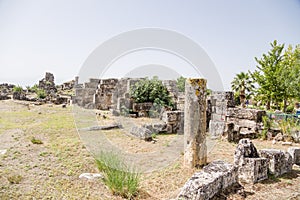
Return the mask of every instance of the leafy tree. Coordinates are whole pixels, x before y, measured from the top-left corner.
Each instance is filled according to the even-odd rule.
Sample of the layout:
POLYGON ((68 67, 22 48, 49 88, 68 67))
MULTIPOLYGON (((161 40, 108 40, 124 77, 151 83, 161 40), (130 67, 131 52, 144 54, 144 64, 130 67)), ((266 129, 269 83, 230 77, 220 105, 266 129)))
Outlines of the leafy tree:
POLYGON ((260 96, 261 100, 265 101, 268 110, 272 102, 278 105, 282 98, 280 94, 282 90, 281 83, 281 77, 280 73, 281 63, 283 59, 283 54, 284 44, 278 44, 275 39, 271 45, 271 50, 267 54, 263 54, 261 58, 254 57, 257 63, 256 70, 251 74, 253 78, 259 87, 257 91, 257 95, 260 96))
POLYGON ((181 75, 177 80, 177 86, 179 90, 179 92, 184 92, 185 90, 185 84, 186 78, 182 77, 181 75))
POLYGON ((288 100, 293 98, 299 96, 300 92, 299 93, 300 83, 299 81, 300 77, 300 62, 299 64, 300 58, 300 46, 296 46, 295 50, 290 44, 287 49, 285 51, 283 55, 283 59, 278 70, 279 70, 279 76, 280 80, 279 84, 280 90, 279 97, 282 99, 283 103, 283 111, 286 112, 287 106, 287 102, 288 100))
POLYGON ((245 105, 246 95, 250 93, 251 93, 254 88, 253 82, 251 77, 248 73, 242 72, 238 74, 236 74, 236 75, 231 83, 231 86, 232 90, 236 93, 238 93, 240 102, 242 106, 242 107, 246 107, 245 105))
POLYGON ((138 103, 151 102, 156 106, 166 106, 173 107, 173 103, 171 98, 167 89, 163 84, 157 77, 154 77, 151 79, 146 78, 139 81, 132 87, 131 86, 130 93, 131 97, 138 103))

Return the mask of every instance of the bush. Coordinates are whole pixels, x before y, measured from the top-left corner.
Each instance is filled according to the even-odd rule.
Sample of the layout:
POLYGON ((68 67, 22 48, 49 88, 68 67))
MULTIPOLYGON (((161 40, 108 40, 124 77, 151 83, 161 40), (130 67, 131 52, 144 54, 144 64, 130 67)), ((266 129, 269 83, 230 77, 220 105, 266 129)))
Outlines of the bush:
POLYGON ((156 106, 158 107, 162 106, 173 107, 174 106, 168 91, 166 87, 163 84, 157 77, 153 77, 153 79, 148 79, 148 78, 138 81, 135 85, 130 88, 130 94, 133 99, 138 103, 142 103, 149 102, 153 103, 154 107, 156 106))
POLYGON ((186 78, 185 78, 181 76, 177 79, 177 86, 179 90, 179 92, 185 92, 185 84, 186 78))
POLYGON ((45 90, 41 89, 37 89, 36 93, 38 98, 41 99, 42 99, 46 98, 47 94, 46 94, 45 90))
POLYGON ((140 175, 133 169, 127 166, 119 157, 119 156, 113 153, 104 153, 102 152, 96 162, 98 169, 104 173, 104 182, 110 189, 114 195, 119 195, 123 197, 123 198, 132 199, 136 194, 137 196, 140 179, 140 175))
POLYGON ((287 106, 286 111, 288 113, 293 113, 294 111, 294 105, 290 104, 292 105, 287 106))
POLYGON ((14 86, 13 88, 13 92, 22 92, 23 90, 24 89, 20 86, 14 86))

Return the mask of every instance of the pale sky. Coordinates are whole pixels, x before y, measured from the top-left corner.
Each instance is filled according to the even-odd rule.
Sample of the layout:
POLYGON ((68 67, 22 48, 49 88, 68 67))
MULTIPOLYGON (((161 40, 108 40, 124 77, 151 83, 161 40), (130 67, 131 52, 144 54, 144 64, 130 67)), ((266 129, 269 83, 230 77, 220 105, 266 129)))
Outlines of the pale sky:
MULTIPOLYGON (((212 0, 208 1, 196 0, 105 0, 22 0, 0 0, 0 83, 6 82, 23 85, 32 85, 42 78, 47 71, 54 73, 57 83, 70 80, 79 73, 81 67, 92 51, 104 42, 121 33, 136 29, 153 27, 175 31, 191 39, 201 46, 213 62, 222 79, 225 90, 230 89, 230 83, 236 73, 243 71, 254 70, 256 65, 254 57, 259 57, 264 53, 268 51, 270 47, 269 43, 276 39, 280 43, 296 45, 300 43, 300 0, 251 0, 247 1, 237 0, 212 0)), ((132 66, 147 66, 151 64, 156 64, 170 67, 174 66, 175 71, 182 66, 183 70, 176 72, 187 77, 195 72, 182 61, 165 53, 161 53, 145 51, 143 55, 139 53, 132 54, 119 60, 117 64, 109 70, 112 75, 121 76, 119 66, 124 66, 123 71, 127 74, 132 70, 132 66)))

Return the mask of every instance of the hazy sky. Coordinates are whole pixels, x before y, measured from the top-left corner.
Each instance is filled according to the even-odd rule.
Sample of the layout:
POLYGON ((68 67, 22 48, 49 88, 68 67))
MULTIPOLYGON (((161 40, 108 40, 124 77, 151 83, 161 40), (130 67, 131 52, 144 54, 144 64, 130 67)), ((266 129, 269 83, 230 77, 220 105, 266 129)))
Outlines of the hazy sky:
MULTIPOLYGON (((92 51, 104 42, 114 36, 130 30, 148 27, 154 27, 176 31, 190 38, 202 47, 214 63, 223 81, 225 89, 229 89, 231 81, 235 74, 244 71, 256 69, 254 57, 259 57, 265 52, 269 50, 269 43, 276 39, 281 43, 296 45, 300 43, 300 0, 294 0, 217 0, 204 1, 196 0, 115 0, 99 1, 85 0, 80 1, 70 0, 0 0, 0 82, 7 82, 25 85, 32 85, 44 76, 46 70, 55 74, 57 84, 69 80, 79 73, 80 68, 92 51)), ((137 65, 146 67, 150 64, 167 65, 176 64, 185 69, 181 74, 185 77, 194 72, 188 66, 169 55, 146 51, 143 56, 138 53, 130 55, 109 71, 112 75, 119 70, 117 66, 124 66, 123 70, 137 65)))

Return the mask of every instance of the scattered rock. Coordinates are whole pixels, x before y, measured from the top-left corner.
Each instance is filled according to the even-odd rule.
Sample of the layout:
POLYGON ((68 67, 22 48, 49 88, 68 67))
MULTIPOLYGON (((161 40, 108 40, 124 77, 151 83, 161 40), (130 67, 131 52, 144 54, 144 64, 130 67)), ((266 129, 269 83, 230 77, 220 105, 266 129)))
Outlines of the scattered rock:
POLYGON ((7 149, 2 149, 4 150, 0 150, 0 155, 4 155, 7 151, 7 149))
POLYGON ((281 144, 284 146, 292 146, 292 142, 282 142, 281 144))
POLYGON ((80 175, 79 178, 82 179, 89 179, 87 180, 99 179, 99 178, 103 179, 105 177, 101 174, 97 173, 84 173, 80 175))
POLYGON ((148 129, 144 127, 134 126, 133 126, 130 131, 130 135, 131 134, 137 137, 146 141, 151 141, 152 139, 152 132, 148 129))
POLYGON ((283 141, 283 137, 282 133, 278 133, 274 138, 274 140, 278 142, 279 141, 283 141))
POLYGON ((109 130, 117 128, 121 128, 122 126, 119 124, 113 124, 109 125, 99 126, 95 126, 79 129, 82 131, 92 131, 105 130, 109 130))

